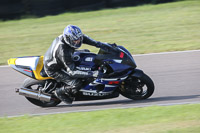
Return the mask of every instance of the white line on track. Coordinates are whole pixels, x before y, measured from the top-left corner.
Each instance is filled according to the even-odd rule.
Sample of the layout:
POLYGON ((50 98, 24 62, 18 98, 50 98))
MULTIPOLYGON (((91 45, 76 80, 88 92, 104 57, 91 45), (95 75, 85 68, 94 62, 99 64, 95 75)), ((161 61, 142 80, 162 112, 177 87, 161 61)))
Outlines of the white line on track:
POLYGON ((135 56, 143 56, 156 55, 160 55, 173 54, 187 53, 196 52, 200 52, 200 50, 189 50, 187 51, 178 51, 166 52, 154 53, 142 54, 132 55, 135 56))
MULTIPOLYGON (((186 51, 179 51, 167 52, 153 53, 143 54, 139 54, 133 55, 134 57, 141 56, 145 56, 156 55, 160 55, 173 54, 186 53, 196 52, 200 52, 200 50, 188 50, 186 51)), ((2 65, 4 66, 0 66, 0 68, 10 67, 7 65, 2 65)))
MULTIPOLYGON (((49 115, 56 114, 72 113, 79 112, 86 112, 97 111, 111 109, 119 109, 134 108, 148 107, 151 106, 167 106, 176 105, 191 104, 200 104, 200 102, 199 101, 195 101, 193 102, 189 102, 173 103, 160 104, 150 105, 144 105, 134 106, 118 107, 110 108, 94 109, 86 110, 70 111, 60 112, 46 113, 30 114, 28 115, 33 116, 49 115)), ((143 56, 158 55, 174 54, 184 53, 199 52, 200 52, 200 50, 190 50, 186 51, 182 51, 166 52, 156 53, 142 54, 132 55, 135 56, 143 56)), ((25 115, 16 115, 12 116, 7 116, 7 118, 18 117, 23 116, 25 115)), ((8 65, 3 65, 5 66, 0 66, 0 68, 8 67, 8 65)))
MULTIPOLYGON (((111 109, 122 109, 137 108, 141 108, 155 106, 172 106, 177 105, 192 104, 200 104, 200 102, 198 101, 192 101, 194 102, 189 102, 173 103, 160 104, 148 105, 143 105, 133 106, 119 107, 105 108, 97 109, 81 110, 70 111, 60 112, 44 113, 33 114, 29 114, 29 116, 40 116, 47 115, 62 114, 71 113, 86 112, 99 111, 111 109)), ((16 115, 12 116, 5 116, 8 118, 19 117, 24 116, 26 115, 16 115)), ((0 118, 2 118, 1 116, 0 118)))
POLYGON ((0 66, 0 68, 10 67, 7 65, 2 65, 4 66, 0 66))

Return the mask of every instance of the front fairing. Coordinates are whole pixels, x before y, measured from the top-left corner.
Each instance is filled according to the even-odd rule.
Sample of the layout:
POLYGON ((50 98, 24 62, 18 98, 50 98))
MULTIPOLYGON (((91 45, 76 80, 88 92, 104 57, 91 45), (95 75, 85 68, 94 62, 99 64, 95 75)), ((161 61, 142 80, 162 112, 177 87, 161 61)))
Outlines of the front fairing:
POLYGON ((128 50, 127 50, 122 46, 117 47, 119 48, 121 52, 125 53, 125 55, 123 59, 122 64, 124 64, 132 66, 134 68, 138 67, 137 66, 134 59, 128 50))
POLYGON ((135 62, 132 56, 128 50, 127 50, 122 46, 118 46, 114 48, 110 47, 110 49, 106 51, 102 49, 101 48, 96 58, 100 60, 103 58, 106 59, 112 59, 117 62, 121 64, 129 66, 133 68, 136 68, 137 67, 135 62))

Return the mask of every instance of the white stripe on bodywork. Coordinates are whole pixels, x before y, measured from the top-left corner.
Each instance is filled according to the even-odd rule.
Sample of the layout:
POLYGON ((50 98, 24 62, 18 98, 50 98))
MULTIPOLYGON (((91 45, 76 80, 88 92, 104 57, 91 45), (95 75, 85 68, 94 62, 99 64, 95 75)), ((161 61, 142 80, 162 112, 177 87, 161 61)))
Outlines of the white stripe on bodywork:
MULTIPOLYGON (((98 92, 95 90, 85 90, 82 89, 78 91, 85 92, 92 93, 96 93, 98 92)), ((97 93, 103 94, 113 93, 112 92, 114 91, 104 92, 101 91, 97 93)))
POLYGON ((109 79, 102 78, 101 80, 108 81, 116 81, 120 79, 121 80, 123 80, 127 78, 128 76, 121 78, 115 78, 111 79, 107 78, 109 79))
MULTIPOLYGON (((92 82, 94 83, 90 83, 89 86, 96 86, 102 83, 94 82, 96 83, 92 82)), ((116 87, 116 85, 105 85, 105 87, 116 87)))
POLYGON ((114 87, 119 86, 117 84, 115 85, 105 85, 105 87, 114 87))
POLYGON ((102 84, 101 83, 94 81, 88 85, 93 86, 97 86, 98 84, 102 84))
POLYGON ((15 62, 16 65, 29 66, 30 66, 32 70, 36 70, 37 65, 40 57, 26 57, 22 58, 17 58, 15 62))
POLYGON ((121 63, 123 61, 121 60, 115 59, 113 60, 117 63, 121 63))

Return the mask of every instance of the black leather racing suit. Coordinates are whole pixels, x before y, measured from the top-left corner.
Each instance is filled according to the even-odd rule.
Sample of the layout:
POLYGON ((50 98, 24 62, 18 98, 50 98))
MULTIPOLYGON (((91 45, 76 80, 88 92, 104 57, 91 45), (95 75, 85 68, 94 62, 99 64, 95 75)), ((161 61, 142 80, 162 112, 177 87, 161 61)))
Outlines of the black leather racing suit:
MULTIPOLYGON (((52 77, 58 81, 59 82, 63 82, 70 86, 70 88, 78 88, 76 87, 80 86, 81 82, 80 78, 85 78, 92 77, 92 76, 91 72, 87 72, 78 70, 76 70, 75 65, 72 59, 72 56, 75 51, 75 49, 66 44, 65 43, 62 35, 60 35, 54 40, 52 44, 47 51, 44 57, 44 69, 48 76, 52 77)), ((98 47, 103 47, 103 43, 96 41, 92 39, 85 35, 83 35, 83 43, 91 45, 100 48, 98 47)))

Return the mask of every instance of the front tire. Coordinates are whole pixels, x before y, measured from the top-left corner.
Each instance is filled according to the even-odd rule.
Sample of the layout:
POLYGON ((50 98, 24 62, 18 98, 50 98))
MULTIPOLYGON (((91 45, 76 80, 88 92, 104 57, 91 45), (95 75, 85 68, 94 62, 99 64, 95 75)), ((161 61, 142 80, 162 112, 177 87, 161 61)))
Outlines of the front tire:
MULTIPOLYGON (((33 90, 37 90, 41 87, 44 87, 45 83, 45 80, 37 80, 30 78, 28 78, 24 81, 23 86, 24 88, 33 89, 33 90)), ((57 105, 61 102, 59 99, 56 99, 52 100, 49 102, 42 101, 28 97, 26 97, 27 100, 33 104, 41 107, 53 107, 57 105)))
POLYGON ((154 91, 154 84, 151 78, 147 75, 143 73, 143 75, 138 77, 134 77, 132 76, 126 79, 126 81, 121 85, 120 90, 121 94, 125 97, 129 98, 130 99, 137 100, 141 100, 149 98, 153 93, 154 91))

